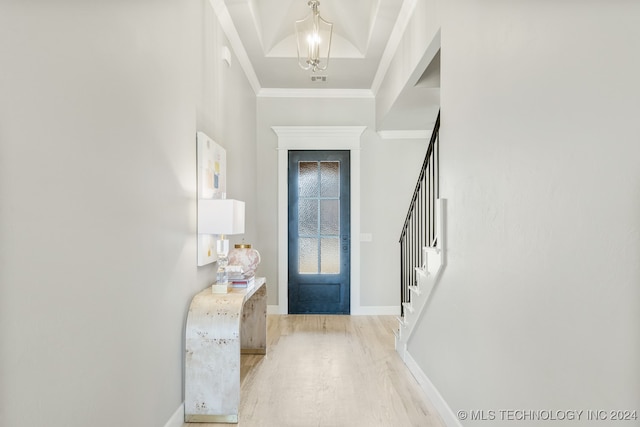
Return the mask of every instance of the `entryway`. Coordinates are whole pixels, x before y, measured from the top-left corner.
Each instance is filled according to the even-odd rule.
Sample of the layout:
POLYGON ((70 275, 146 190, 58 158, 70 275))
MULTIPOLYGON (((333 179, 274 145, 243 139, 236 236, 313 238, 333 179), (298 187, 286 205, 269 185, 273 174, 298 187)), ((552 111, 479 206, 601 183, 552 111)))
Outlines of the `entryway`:
POLYGON ((345 150, 296 150, 289 152, 288 183, 288 313, 293 314, 350 314, 350 152, 345 150))
POLYGON ((288 176, 290 151, 312 151, 316 150, 343 151, 349 152, 350 174, 349 180, 350 188, 350 229, 349 256, 350 262, 349 295, 349 313, 353 315, 369 314, 360 306, 360 290, 361 286, 360 273, 361 268, 360 261, 360 187, 361 157, 360 138, 366 128, 365 126, 273 126, 272 128, 278 138, 277 146, 278 156, 278 227, 277 231, 278 239, 277 246, 278 268, 277 276, 278 288, 277 294, 278 302, 277 307, 270 306, 270 313, 289 314, 289 308, 289 238, 288 234, 289 226, 288 176))

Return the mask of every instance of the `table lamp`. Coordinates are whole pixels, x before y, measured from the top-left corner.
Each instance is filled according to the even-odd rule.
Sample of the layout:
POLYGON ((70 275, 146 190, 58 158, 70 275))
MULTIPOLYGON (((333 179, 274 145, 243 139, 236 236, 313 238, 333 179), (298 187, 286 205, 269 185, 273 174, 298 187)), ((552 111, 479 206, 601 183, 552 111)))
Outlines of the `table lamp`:
POLYGON ((245 203, 234 199, 200 199, 198 202, 198 234, 208 234, 219 235, 216 244, 216 251, 218 259, 218 268, 216 278, 216 282, 212 287, 213 292, 218 293, 226 293, 228 289, 228 283, 226 269, 228 262, 229 246, 229 242, 226 238, 227 235, 244 234, 244 223, 245 203))

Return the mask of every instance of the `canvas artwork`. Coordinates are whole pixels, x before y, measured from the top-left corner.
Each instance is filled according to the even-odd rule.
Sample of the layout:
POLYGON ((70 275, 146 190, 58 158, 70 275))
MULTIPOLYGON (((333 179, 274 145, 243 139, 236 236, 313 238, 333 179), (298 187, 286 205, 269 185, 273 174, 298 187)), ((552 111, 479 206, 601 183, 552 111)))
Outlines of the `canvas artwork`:
MULTIPOLYGON (((198 195, 198 199, 222 199, 226 198, 226 150, 202 132, 197 132, 198 195)), ((215 249, 215 237, 211 235, 202 235, 198 234, 198 266, 209 264, 217 260, 215 249)))

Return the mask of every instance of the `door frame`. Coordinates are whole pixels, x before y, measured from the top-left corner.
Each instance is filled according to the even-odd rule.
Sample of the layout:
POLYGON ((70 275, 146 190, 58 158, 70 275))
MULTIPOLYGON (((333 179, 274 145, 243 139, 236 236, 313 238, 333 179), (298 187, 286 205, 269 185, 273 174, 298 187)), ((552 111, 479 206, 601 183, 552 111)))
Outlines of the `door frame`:
POLYGON ((278 289, 278 314, 288 314, 288 308, 288 150, 349 150, 351 171, 350 180, 351 192, 350 196, 351 210, 351 246, 350 250, 351 262, 350 311, 352 315, 360 313, 360 138, 367 126, 273 126, 272 129, 278 137, 278 289))
POLYGON ((294 246, 288 246, 288 295, 297 300, 293 302, 289 301, 288 310, 289 314, 321 314, 350 315, 351 262, 350 257, 351 252, 350 177, 350 150, 289 150, 288 179, 288 243, 294 246), (305 198, 308 207, 314 206, 315 220, 307 224, 309 228, 302 233, 315 241, 315 261, 308 265, 314 272, 301 273, 301 244, 300 227, 305 221, 300 217, 302 204, 305 198), (327 239, 334 242, 337 257, 334 272, 323 272, 325 262, 331 259, 331 251, 326 255, 323 242, 327 239), (307 174, 314 170, 316 192, 308 193, 314 187, 313 180, 307 183, 306 195, 302 194, 302 175, 301 162, 308 162, 309 169, 307 174), (323 171, 323 165, 336 165, 334 171, 337 176, 333 188, 334 193, 324 194, 324 177, 330 177, 330 170, 323 171), (323 231, 323 224, 331 211, 334 215, 336 229, 332 232, 323 231), (334 208, 326 212, 322 208, 324 202, 335 203, 334 208))

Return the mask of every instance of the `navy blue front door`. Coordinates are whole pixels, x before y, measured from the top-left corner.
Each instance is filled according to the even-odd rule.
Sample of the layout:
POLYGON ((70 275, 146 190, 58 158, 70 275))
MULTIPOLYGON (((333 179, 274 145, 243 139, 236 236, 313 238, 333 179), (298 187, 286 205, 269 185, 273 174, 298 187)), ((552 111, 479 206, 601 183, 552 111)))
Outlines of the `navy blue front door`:
POLYGON ((288 313, 293 314, 349 314, 350 310, 350 151, 319 151, 289 151, 288 208, 288 313))

